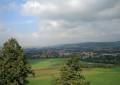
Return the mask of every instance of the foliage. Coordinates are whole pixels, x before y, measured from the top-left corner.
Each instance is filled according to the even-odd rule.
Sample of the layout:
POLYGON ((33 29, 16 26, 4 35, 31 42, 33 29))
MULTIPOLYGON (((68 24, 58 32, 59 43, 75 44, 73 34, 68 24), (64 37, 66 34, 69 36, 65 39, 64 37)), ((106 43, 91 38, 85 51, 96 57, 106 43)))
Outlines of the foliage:
POLYGON ((89 82, 85 81, 85 79, 83 75, 81 75, 81 74, 80 59, 76 57, 77 58, 73 57, 69 59, 65 64, 65 66, 64 64, 60 71, 61 73, 60 72, 60 77, 57 79, 56 80, 55 85, 89 85, 89 82))
POLYGON ((5 42, 1 52, 0 61, 0 85, 24 85, 28 83, 29 82, 25 79, 28 77, 28 74, 32 74, 33 73, 30 66, 27 62, 24 56, 23 51, 23 50, 16 40, 17 39, 12 39, 14 38, 10 39, 6 42, 5 42))
POLYGON ((84 59, 81 60, 89 62, 99 63, 110 64, 120 65, 120 54, 118 55, 119 54, 115 55, 101 55, 97 57, 98 56, 91 57, 93 56, 90 56, 84 59))

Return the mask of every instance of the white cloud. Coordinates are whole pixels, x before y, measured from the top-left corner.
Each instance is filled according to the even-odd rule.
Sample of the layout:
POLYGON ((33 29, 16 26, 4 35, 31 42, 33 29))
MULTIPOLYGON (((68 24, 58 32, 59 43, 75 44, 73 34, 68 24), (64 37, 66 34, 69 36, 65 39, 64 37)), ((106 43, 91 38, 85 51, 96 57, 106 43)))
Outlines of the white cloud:
POLYGON ((8 30, 9 29, 6 29, 4 25, 0 22, 0 47, 9 37, 10 39, 10 34, 8 30))
MULTIPOLYGON (((38 20, 37 25, 38 30, 37 31, 30 34, 21 34, 15 33, 15 35, 20 41, 25 46, 43 46, 59 44, 66 43, 86 42, 93 41, 111 41, 120 40, 120 38, 117 36, 120 36, 120 28, 119 30, 120 24, 119 26, 120 20, 120 0, 50 0, 26 0, 26 2, 21 5, 21 11, 23 15, 29 16, 29 15, 37 17, 38 20)), ((28 21, 28 23, 32 23, 32 21, 28 21)))
POLYGON ((36 38, 39 38, 39 35, 36 33, 32 33, 32 36, 36 38))
POLYGON ((119 29, 120 18, 119 13, 120 9, 120 1, 118 0, 75 0, 51 0, 53 1, 45 0, 47 1, 41 0, 29 0, 31 1, 27 1, 23 6, 22 4, 22 9, 21 9, 24 15, 25 14, 35 16, 39 18, 38 27, 38 31, 33 33, 32 36, 42 43, 42 45, 51 45, 65 43, 71 43, 93 41, 107 41, 118 40, 119 38, 115 38, 115 36, 117 37, 119 34, 119 29), (109 36, 114 38, 108 38, 109 36))
MULTIPOLYGON (((119 3, 119 0, 113 1, 115 0, 99 0, 101 1, 95 0, 60 0, 62 1, 56 0, 51 0, 53 1, 46 0, 46 2, 45 2, 42 0, 29 0, 24 4, 22 5, 22 9, 21 9, 23 13, 28 14, 38 15, 39 17, 40 13, 43 17, 43 15, 45 16, 46 14, 46 16, 50 14, 55 15, 65 14, 62 16, 68 15, 66 14, 72 13, 74 15, 76 13, 81 14, 79 15, 83 14, 87 14, 86 13, 90 14, 90 12, 92 13, 96 11, 104 10, 108 8, 110 8, 117 4, 118 1, 119 3)), ((119 4, 118 5, 119 7, 119 4)))
POLYGON ((30 0, 32 1, 28 1, 23 5, 22 6, 22 12, 25 13, 29 13, 35 15, 37 15, 43 12, 49 11, 53 11, 57 10, 57 7, 55 5, 48 3, 50 4, 43 4, 35 0, 30 0))

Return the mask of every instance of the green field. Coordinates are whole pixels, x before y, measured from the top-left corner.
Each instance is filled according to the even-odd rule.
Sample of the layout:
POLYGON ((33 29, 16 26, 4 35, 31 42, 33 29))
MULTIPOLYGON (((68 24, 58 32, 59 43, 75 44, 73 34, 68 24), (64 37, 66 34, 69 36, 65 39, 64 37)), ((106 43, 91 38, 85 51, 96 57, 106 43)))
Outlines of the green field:
MULTIPOLYGON (((35 73, 35 77, 30 76, 28 79, 30 82, 30 84, 28 85, 52 85, 52 82, 55 77, 58 76, 60 67, 65 61, 66 60, 61 58, 58 58, 54 59, 50 59, 34 60, 30 61, 30 62, 32 65, 32 67, 35 73)), ((83 71, 82 70, 84 77, 85 75, 86 80, 90 81, 91 85, 120 85, 120 67, 115 67, 117 68, 84 68, 83 71)))

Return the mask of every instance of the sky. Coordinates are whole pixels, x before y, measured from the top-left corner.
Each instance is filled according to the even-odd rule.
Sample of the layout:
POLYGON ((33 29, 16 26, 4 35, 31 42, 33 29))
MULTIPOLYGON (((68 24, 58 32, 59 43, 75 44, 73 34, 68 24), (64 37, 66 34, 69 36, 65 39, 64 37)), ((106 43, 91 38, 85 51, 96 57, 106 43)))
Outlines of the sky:
POLYGON ((103 42, 116 41, 120 41, 120 0, 0 0, 0 45, 4 45, 2 44, 8 39, 12 37, 17 39, 20 44, 24 47, 40 47, 57 45, 62 44, 72 43, 89 42, 103 42))

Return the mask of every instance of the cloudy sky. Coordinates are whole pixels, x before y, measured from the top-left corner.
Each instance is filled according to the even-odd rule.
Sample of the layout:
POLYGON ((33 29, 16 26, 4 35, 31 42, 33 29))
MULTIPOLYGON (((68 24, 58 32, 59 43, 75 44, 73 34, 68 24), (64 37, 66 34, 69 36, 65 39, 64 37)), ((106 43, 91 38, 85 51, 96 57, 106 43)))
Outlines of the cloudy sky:
POLYGON ((55 45, 60 44, 70 43, 87 42, 100 42, 115 41, 119 41, 120 39, 120 0, 0 0, 0 45, 1 45, 9 38, 13 37, 17 39, 23 47, 38 47, 55 45))

